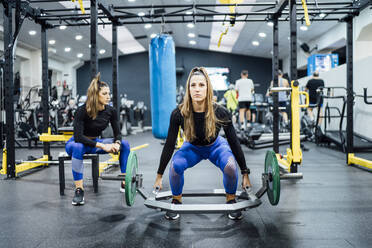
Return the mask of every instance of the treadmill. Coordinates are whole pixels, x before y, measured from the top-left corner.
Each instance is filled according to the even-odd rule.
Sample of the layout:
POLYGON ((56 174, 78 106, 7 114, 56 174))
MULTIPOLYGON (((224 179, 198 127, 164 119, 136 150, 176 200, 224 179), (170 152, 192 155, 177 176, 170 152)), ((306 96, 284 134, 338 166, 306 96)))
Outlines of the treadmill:
MULTIPOLYGON (((327 102, 325 109, 324 121, 324 130, 322 131, 319 124, 320 115, 320 111, 318 111, 317 118, 317 133, 316 131, 317 139, 317 144, 324 143, 331 144, 335 144, 338 148, 344 152, 346 152, 346 143, 347 135, 346 130, 343 130, 343 121, 346 116, 345 115, 347 103, 346 96, 334 96, 329 93, 335 89, 343 89, 346 91, 346 87, 325 87, 322 89, 327 89, 327 95, 322 95, 323 99, 342 99, 343 101, 342 110, 335 106, 329 106, 329 103, 327 102), (331 120, 331 119, 340 118, 339 129, 337 130, 330 130, 327 126, 327 121, 329 124, 331 120), (331 116, 331 109, 335 111, 332 111, 337 113, 332 115, 331 116)), ((368 151, 372 150, 372 140, 360 134, 353 132, 354 152, 368 151)))

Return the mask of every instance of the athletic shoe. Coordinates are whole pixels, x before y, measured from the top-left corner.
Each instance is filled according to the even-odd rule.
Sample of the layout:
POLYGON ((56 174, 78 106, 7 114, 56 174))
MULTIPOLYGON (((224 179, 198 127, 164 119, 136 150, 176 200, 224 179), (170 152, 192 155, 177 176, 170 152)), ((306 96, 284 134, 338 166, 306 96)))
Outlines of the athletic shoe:
MULTIPOLYGON (((165 218, 168 220, 176 220, 181 216, 178 213, 170 212, 167 211, 165 214, 165 218)), ((172 202, 170 203, 175 204, 182 204, 181 202, 176 199, 172 199, 172 202)))
POLYGON ((126 182, 122 181, 120 187, 120 191, 121 193, 125 193, 125 183, 126 182))
MULTIPOLYGON (((228 218, 232 220, 239 220, 243 218, 242 212, 240 211, 235 211, 237 212, 233 212, 228 214, 228 218)), ((230 200, 226 203, 228 204, 232 204, 237 203, 235 199, 231 199, 233 200, 230 200)))
POLYGON ((72 201, 72 205, 76 206, 79 205, 84 205, 85 201, 84 203, 84 190, 82 188, 78 188, 75 190, 75 194, 72 201))

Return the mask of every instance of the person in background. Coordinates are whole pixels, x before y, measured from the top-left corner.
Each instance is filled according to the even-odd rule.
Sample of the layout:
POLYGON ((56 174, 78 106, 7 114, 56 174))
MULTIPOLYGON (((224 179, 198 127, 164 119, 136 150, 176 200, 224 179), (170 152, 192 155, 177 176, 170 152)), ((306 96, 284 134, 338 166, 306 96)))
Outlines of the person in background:
MULTIPOLYGON (((319 104, 320 110, 321 110, 323 103, 323 99, 320 99, 320 102, 318 103, 318 96, 317 89, 325 86, 324 82, 319 76, 319 72, 317 71, 316 70, 313 74, 312 78, 307 82, 306 87, 306 91, 308 91, 309 92, 309 107, 307 109, 309 117, 313 120, 314 120, 313 109, 314 108, 310 107, 311 105, 314 106, 314 105, 319 104)), ((322 118, 321 119, 320 117, 319 122, 321 122, 322 118)), ((321 112, 319 114, 321 117, 321 112)))
POLYGON ((235 82, 235 87, 238 95, 239 115, 240 124, 241 130, 246 130, 245 119, 245 117, 247 121, 247 125, 251 120, 251 115, 250 106, 253 99, 254 88, 254 84, 252 80, 248 78, 248 71, 244 69, 241 73, 241 78, 235 82))

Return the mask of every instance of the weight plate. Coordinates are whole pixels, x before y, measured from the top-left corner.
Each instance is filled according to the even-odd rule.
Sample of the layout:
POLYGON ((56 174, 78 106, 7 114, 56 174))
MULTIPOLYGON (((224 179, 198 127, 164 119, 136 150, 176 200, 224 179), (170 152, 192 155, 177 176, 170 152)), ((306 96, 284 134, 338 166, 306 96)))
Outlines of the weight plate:
POLYGON ((265 159, 265 172, 268 176, 267 187, 267 192, 269 200, 272 205, 277 205, 279 201, 280 197, 280 174, 279 167, 275 152, 273 151, 267 151, 265 159))
POLYGON ((126 203, 128 206, 132 206, 134 204, 135 198, 137 192, 136 177, 138 169, 138 162, 137 157, 135 152, 130 152, 127 163, 125 181, 125 195, 126 203))

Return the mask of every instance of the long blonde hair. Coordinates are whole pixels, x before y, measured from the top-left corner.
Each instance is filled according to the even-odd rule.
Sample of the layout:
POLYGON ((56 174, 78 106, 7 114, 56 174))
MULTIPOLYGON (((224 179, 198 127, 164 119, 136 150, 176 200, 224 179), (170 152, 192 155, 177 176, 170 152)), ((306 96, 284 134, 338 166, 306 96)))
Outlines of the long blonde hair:
POLYGON ((102 87, 109 87, 107 83, 100 81, 100 73, 98 73, 92 80, 89 87, 88 86, 87 93, 86 108, 88 116, 94 119, 96 118, 99 111, 98 106, 99 108, 99 93, 102 87))
POLYGON ((196 137, 194 125, 193 110, 192 100, 190 92, 190 85, 191 77, 195 75, 202 75, 205 77, 207 84, 207 94, 205 100, 205 138, 208 142, 215 137, 216 127, 216 123, 217 119, 214 112, 213 101, 212 102, 213 96, 213 90, 211 82, 207 72, 205 68, 201 67, 196 67, 191 70, 186 85, 186 93, 182 103, 179 108, 184 119, 184 133, 186 140, 190 142, 194 140, 196 137))

